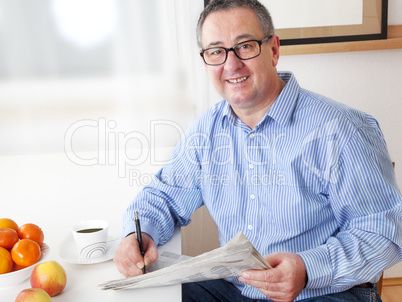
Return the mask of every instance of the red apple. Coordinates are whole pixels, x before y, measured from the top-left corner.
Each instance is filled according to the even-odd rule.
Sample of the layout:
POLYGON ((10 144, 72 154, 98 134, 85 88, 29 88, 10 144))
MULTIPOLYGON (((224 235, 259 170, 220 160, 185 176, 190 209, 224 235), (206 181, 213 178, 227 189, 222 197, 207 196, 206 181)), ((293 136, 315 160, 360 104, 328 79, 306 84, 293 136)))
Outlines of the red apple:
POLYGON ((60 264, 55 261, 48 261, 36 265, 31 275, 30 281, 32 288, 40 288, 46 291, 49 295, 51 297, 55 296, 62 292, 66 285, 67 281, 66 273, 64 269, 60 264))
POLYGON ((25 289, 20 292, 16 298, 15 302, 50 302, 52 301, 49 295, 43 289, 35 288, 28 288, 30 289, 25 289))

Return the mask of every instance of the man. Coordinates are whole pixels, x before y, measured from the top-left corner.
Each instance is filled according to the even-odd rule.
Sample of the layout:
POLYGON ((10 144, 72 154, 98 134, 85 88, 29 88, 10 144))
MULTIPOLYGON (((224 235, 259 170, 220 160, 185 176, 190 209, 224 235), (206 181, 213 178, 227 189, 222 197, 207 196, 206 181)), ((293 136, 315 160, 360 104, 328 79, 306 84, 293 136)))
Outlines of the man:
POLYGON ((402 260, 402 201, 384 139, 376 121, 368 115, 301 88, 292 74, 276 72, 279 55, 279 38, 275 34, 271 19, 265 8, 257 0, 214 0, 199 17, 198 38, 206 70, 212 83, 224 100, 214 106, 195 122, 175 149, 168 164, 156 174, 154 181, 140 193, 126 211, 123 221, 125 238, 118 247, 114 260, 120 272, 127 276, 139 275, 144 264, 148 265, 157 259, 157 245, 166 242, 172 234, 175 225, 187 225, 192 213, 204 203, 218 227, 220 244, 224 244, 238 232, 242 231, 272 266, 272 269, 246 272, 238 278, 183 284, 183 301, 248 301, 252 299, 286 301, 309 299, 308 301, 362 301, 367 295, 380 300, 375 285, 384 269, 402 260), (135 235, 133 213, 137 209, 141 214, 145 257, 141 257, 135 235))

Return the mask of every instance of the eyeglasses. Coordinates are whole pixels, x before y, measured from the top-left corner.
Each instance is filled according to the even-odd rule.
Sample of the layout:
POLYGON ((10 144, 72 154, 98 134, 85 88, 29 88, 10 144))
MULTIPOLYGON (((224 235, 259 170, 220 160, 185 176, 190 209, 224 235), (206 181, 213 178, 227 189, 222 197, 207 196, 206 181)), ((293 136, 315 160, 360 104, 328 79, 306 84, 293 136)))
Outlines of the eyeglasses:
POLYGON ((241 42, 230 48, 218 47, 214 47, 201 50, 200 54, 204 61, 207 65, 211 65, 213 66, 220 65, 226 62, 228 55, 228 51, 233 51, 238 58, 242 60, 248 60, 256 57, 260 55, 261 51, 261 46, 263 42, 269 41, 272 36, 268 36, 261 40, 250 40, 241 42))

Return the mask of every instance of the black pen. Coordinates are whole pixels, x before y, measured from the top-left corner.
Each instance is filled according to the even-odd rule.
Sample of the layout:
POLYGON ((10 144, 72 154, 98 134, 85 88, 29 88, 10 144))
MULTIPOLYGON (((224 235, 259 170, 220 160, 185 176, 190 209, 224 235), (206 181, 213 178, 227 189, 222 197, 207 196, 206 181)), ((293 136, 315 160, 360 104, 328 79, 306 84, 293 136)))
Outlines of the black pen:
MULTIPOLYGON (((140 223, 138 216, 138 212, 134 212, 135 218, 136 232, 137 238, 139 245, 140 252, 143 257, 144 257, 144 252, 142 239, 140 223)), ((142 269, 143 274, 147 273, 146 272, 146 269, 145 264, 144 262, 144 266, 142 269)))

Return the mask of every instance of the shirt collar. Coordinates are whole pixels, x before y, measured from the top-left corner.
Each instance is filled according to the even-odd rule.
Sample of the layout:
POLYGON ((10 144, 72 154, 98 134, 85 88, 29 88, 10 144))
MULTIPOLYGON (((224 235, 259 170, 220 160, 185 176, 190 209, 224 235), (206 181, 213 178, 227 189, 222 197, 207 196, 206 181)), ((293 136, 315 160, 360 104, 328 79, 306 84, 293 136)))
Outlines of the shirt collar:
POLYGON ((298 98, 300 87, 293 73, 287 72, 279 72, 278 74, 280 78, 286 82, 285 86, 262 120, 263 120, 268 116, 275 120, 277 122, 284 127, 285 127, 290 123, 298 98))
POLYGON ((232 111, 231 107, 227 101, 225 99, 223 106, 222 112, 222 116, 221 125, 224 129, 227 122, 232 122, 230 123, 235 124, 237 117, 233 111, 232 111))
MULTIPOLYGON (((256 128, 258 127, 269 117, 273 119, 285 128, 291 120, 291 117, 295 108, 299 92, 300 87, 293 73, 289 72, 279 72, 278 74, 280 78, 286 82, 286 84, 282 91, 277 98, 268 111, 262 119, 257 125, 256 128)), ((224 129, 226 122, 236 123, 237 117, 231 108, 231 107, 227 101, 225 101, 222 110, 222 115, 221 124, 224 129)))

